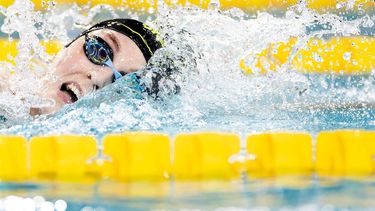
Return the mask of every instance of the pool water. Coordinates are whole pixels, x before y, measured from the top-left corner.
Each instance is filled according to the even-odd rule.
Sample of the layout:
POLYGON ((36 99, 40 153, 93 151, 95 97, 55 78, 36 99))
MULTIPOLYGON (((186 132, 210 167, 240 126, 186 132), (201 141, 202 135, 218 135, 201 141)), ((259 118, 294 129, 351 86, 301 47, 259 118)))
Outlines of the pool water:
MULTIPOLYGON (((16 195, 20 197, 18 202, 32 196, 34 201, 41 201, 40 197, 34 198, 39 195, 45 196, 43 201, 53 203, 62 199, 66 202, 67 210, 192 210, 221 210, 232 211, 255 210, 373 210, 375 206, 373 199, 374 187, 374 178, 348 179, 341 179, 306 177, 285 177, 276 179, 244 181, 219 181, 197 182, 153 183, 112 184, 108 182, 94 185, 70 184, 41 184, 37 185, 27 184, 1 184, 1 196, 16 195)), ((10 199, 4 198, 4 201, 10 199)))
MULTIPOLYGON (((182 131, 210 130, 231 131, 243 134, 268 130, 294 130, 307 131, 314 134, 322 130, 345 128, 354 128, 373 129, 373 114, 375 100, 373 96, 374 84, 374 77, 371 73, 355 75, 336 75, 299 72, 291 63, 282 65, 276 72, 270 71, 266 74, 244 75, 238 61, 250 52, 260 52, 269 44, 287 41, 295 36, 302 40, 313 37, 324 39, 334 36, 372 36, 375 30, 373 25, 369 24, 375 17, 370 14, 359 16, 320 14, 310 10, 299 12, 292 9, 283 16, 265 13, 247 14, 235 9, 223 12, 215 10, 187 9, 182 8, 174 9, 164 8, 159 11, 158 15, 150 18, 149 24, 159 30, 166 40, 166 47, 156 53, 149 67, 139 73, 144 75, 142 81, 147 84, 150 72, 157 71, 172 59, 177 69, 172 78, 162 83, 158 100, 142 93, 137 93, 127 87, 127 78, 100 91, 87 96, 74 105, 67 106, 55 115, 33 119, 28 116, 27 106, 5 94, 1 97, 5 117, 10 117, 8 123, 3 125, 0 133, 22 135, 29 137, 36 135, 69 133, 94 135, 100 137, 108 133, 128 131, 158 131, 173 135, 182 131), (180 85, 181 92, 176 95, 171 88, 170 83, 180 85)), ((80 32, 70 22, 89 22, 80 15, 82 11, 72 8, 61 10, 51 8, 44 16, 32 10, 26 12, 26 16, 37 17, 36 23, 43 25, 33 29, 35 40, 39 36, 51 39, 65 40, 80 32), (47 15, 56 17, 51 24, 47 15), (61 21, 60 28, 56 28, 56 21, 61 21), (49 31, 43 32, 47 26, 49 31), (61 27, 66 31, 62 34, 61 27)), ((33 88, 28 88, 36 79, 22 71, 17 62, 16 66, 3 66, 14 70, 16 76, 12 84, 21 90, 23 97, 30 98, 29 104, 39 105, 48 104, 47 100, 33 98, 33 88)), ((37 45, 21 36, 27 28, 16 28, 18 20, 4 15, 7 32, 12 36, 18 34, 25 45, 37 45)), ((134 17, 123 12, 108 15, 106 7, 91 9, 93 21, 114 17, 134 17)), ((26 49, 25 55, 15 57, 21 60, 26 56, 33 56, 33 49, 26 49)), ((3 14, 12 14, 19 8, 15 7, 3 14)), ((31 66, 32 71, 42 71, 39 67, 31 66)), ((307 48, 302 42, 300 49, 307 48)))
MULTIPOLYGON (((172 136, 181 132, 202 131, 226 131, 244 135, 266 131, 306 131, 314 135, 323 130, 354 128, 373 130, 375 126, 375 82, 373 73, 347 75, 308 73, 299 71, 291 62, 286 62, 273 73, 246 75, 240 67, 239 61, 251 52, 260 52, 272 43, 286 42, 295 37, 300 41, 298 48, 306 48, 305 40, 312 38, 327 39, 332 37, 375 36, 375 14, 361 12, 354 14, 350 12, 339 14, 318 12, 304 8, 302 4, 287 10, 272 13, 262 12, 247 14, 238 9, 221 11, 215 6, 206 11, 199 8, 169 8, 162 5, 156 13, 150 15, 124 10, 117 10, 109 6, 89 7, 60 7, 51 5, 44 13, 34 11, 29 0, 18 0, 12 7, 0 9, 2 37, 10 39, 19 39, 21 50, 15 58, 15 65, 5 62, 0 63, 4 71, 14 72, 12 83, 28 101, 27 106, 5 92, 0 94, 0 134, 19 134, 28 138, 36 135, 63 134, 94 135, 99 141, 105 134, 129 131, 153 131, 165 133, 172 136), (167 62, 174 61, 177 69, 172 78, 160 84, 161 92, 158 99, 130 88, 127 77, 64 108, 54 115, 31 118, 27 113, 28 106, 45 105, 49 100, 35 98, 34 76, 27 73, 29 69, 36 74, 47 70, 43 69, 53 60, 40 46, 39 39, 67 42, 93 22, 116 17, 136 18, 145 21, 158 30, 167 43, 164 49, 157 52, 148 68, 139 72, 145 76, 140 80, 147 85, 150 71, 159 71, 167 62), (170 82, 181 87, 180 94, 175 94, 170 82), (36 60, 48 63, 38 66, 36 60)), ((51 202, 61 199, 67 202, 68 210, 272 210, 373 210, 375 206, 373 198, 375 191, 373 178, 345 179, 319 178, 314 176, 306 178, 245 179, 241 181, 175 182, 156 184, 139 183, 128 184, 105 182, 87 185, 67 183, 30 183, 0 184, 0 210, 10 195, 20 196, 16 204, 26 198, 41 195, 51 202), (285 183, 293 180, 293 184, 285 183)), ((245 61, 252 66, 255 58, 245 61)), ((345 59, 350 60, 350 55, 345 54, 345 59)), ((317 55, 315 60, 320 61, 321 57, 317 55)))

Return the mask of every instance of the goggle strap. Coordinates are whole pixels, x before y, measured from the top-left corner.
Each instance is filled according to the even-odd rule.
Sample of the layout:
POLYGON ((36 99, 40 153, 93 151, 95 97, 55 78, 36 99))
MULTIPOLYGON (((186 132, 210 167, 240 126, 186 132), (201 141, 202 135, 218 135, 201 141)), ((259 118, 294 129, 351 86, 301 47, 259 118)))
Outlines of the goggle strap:
POLYGON ((111 68, 113 74, 115 79, 116 80, 122 77, 121 73, 118 72, 115 68, 111 60, 112 59, 108 59, 105 63, 106 66, 111 68))

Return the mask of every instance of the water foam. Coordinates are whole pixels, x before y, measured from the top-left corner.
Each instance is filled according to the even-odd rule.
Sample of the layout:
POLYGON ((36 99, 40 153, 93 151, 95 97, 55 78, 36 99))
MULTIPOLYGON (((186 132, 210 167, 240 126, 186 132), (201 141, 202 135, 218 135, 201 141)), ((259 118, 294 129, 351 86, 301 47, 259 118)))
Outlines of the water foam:
MULTIPOLYGON (((366 15, 350 18, 344 15, 328 14, 320 14, 308 9, 301 4, 291 8, 281 15, 262 12, 247 14, 238 9, 223 11, 219 10, 218 5, 211 5, 209 11, 194 7, 186 8, 179 7, 171 9, 160 3, 154 17, 114 9, 109 6, 83 7, 73 6, 68 8, 50 7, 44 14, 34 11, 28 0, 17 0, 14 6, 1 11, 7 18, 1 30, 11 36, 16 32, 20 35, 20 54, 16 59, 16 66, 11 66, 17 74, 25 78, 23 83, 12 83, 24 87, 33 80, 38 81, 37 77, 32 76, 27 70, 35 57, 46 62, 51 61, 37 42, 38 37, 46 39, 57 39, 66 42, 92 23, 103 19, 121 17, 139 18, 158 30, 166 43, 166 47, 157 52, 150 64, 143 72, 142 82, 150 86, 152 73, 163 72, 166 66, 173 66, 175 71, 159 83, 160 88, 159 98, 134 92, 126 87, 126 80, 122 80, 82 99, 74 105, 66 106, 57 114, 32 120, 26 115, 29 105, 11 101, 9 96, 0 97, 1 102, 7 101, 9 108, 17 107, 24 109, 23 114, 29 123, 23 123, 18 120, 12 122, 12 126, 1 131, 3 133, 27 135, 72 133, 96 135, 100 137, 105 134, 133 130, 146 130, 166 132, 172 134, 183 131, 200 130, 220 130, 244 133, 268 130, 307 130, 313 133, 323 129, 350 127, 373 128, 373 106, 375 99, 371 93, 374 88, 373 76, 343 76, 309 75, 296 72, 290 63, 299 48, 306 48, 306 42, 311 38, 326 39, 333 36, 352 36, 373 33, 374 23, 374 16, 366 15), (281 66, 277 71, 264 74, 244 75, 239 66, 239 60, 250 54, 246 61, 247 65, 253 66, 255 55, 272 43, 285 42, 292 38, 297 38, 297 42, 287 63, 281 66), (25 16, 16 15, 20 4, 28 2, 29 6, 25 16), (26 27, 21 22, 26 17, 31 22, 26 27), (175 96, 175 83, 180 87, 181 92, 175 96)), ((29 91, 22 96, 35 96, 29 91)), ((321 59, 319 55, 315 55, 317 60, 321 59)), ((10 113, 18 113, 11 109, 10 113)))

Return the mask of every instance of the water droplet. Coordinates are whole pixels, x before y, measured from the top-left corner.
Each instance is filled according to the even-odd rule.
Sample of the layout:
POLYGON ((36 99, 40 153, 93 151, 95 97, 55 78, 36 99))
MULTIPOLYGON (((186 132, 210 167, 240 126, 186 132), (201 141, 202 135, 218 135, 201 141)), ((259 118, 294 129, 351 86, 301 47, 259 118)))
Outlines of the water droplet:
POLYGON ((40 207, 45 200, 44 197, 40 196, 35 196, 33 199, 34 202, 37 208, 40 207))
POLYGON ((148 10, 149 15, 150 14, 153 14, 155 11, 156 10, 152 7, 151 6, 148 10))
POLYGON ((365 27, 373 27, 374 25, 374 21, 369 17, 368 16, 364 17, 364 18, 362 26, 365 27))
POLYGON ((313 56, 313 59, 317 62, 322 62, 323 60, 321 56, 317 53, 313 53, 312 58, 313 56))
POLYGON ((67 207, 67 203, 63 200, 57 200, 54 205, 54 206, 56 210, 57 211, 65 211, 67 207))
POLYGON ((208 9, 213 10, 219 10, 220 6, 220 4, 219 0, 211 0, 208 6, 208 9))
POLYGON ((35 210, 36 207, 34 201, 30 198, 26 198, 20 203, 22 204, 25 211, 31 211, 35 210))
POLYGON ((340 2, 336 4, 336 9, 340 9, 344 7, 345 6, 343 2, 340 2))
POLYGON ((81 211, 94 211, 95 209, 89 206, 86 206, 82 208, 81 211))
POLYGON ((40 208, 41 211, 54 211, 54 206, 52 202, 46 201, 44 202, 43 202, 40 208))
POLYGON ((343 55, 343 59, 347 61, 349 61, 351 58, 351 54, 353 53, 349 52, 345 52, 343 55))

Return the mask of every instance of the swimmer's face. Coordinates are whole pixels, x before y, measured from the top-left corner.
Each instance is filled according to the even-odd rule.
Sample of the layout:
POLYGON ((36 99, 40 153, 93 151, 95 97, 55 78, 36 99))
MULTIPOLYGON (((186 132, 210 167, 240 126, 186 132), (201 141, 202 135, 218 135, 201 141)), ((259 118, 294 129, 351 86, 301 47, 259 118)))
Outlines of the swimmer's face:
MULTIPOLYGON (((87 94, 100 89, 109 84, 113 83, 113 74, 110 67, 94 64, 85 54, 83 46, 85 42, 85 36, 82 36, 61 52, 56 59, 43 83, 44 85, 41 95, 46 98, 53 99, 55 103, 54 107, 44 108, 39 109, 38 114, 48 114, 56 112, 64 105, 73 103, 87 94)), ((146 65, 146 61, 141 51, 135 43, 131 39, 124 35, 115 31, 103 29, 89 33, 89 36, 96 36, 102 38, 109 46, 112 50, 113 54, 113 65, 122 75, 142 69, 146 65)))

